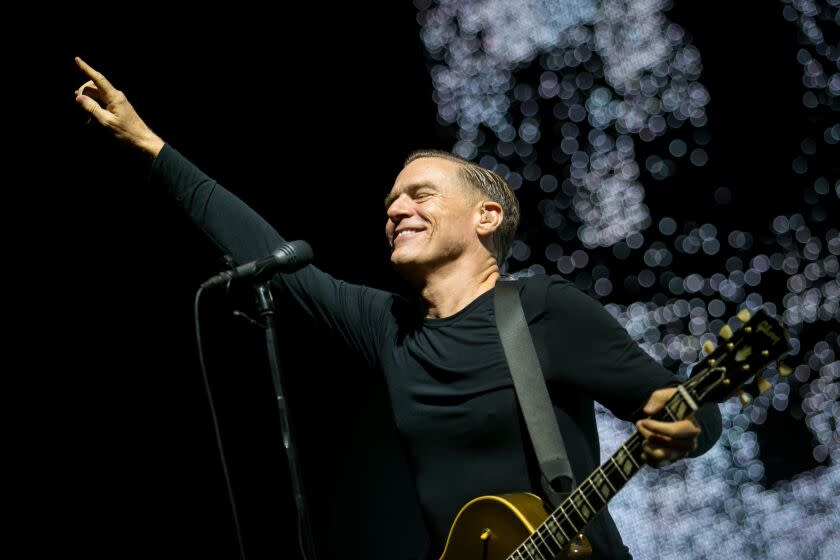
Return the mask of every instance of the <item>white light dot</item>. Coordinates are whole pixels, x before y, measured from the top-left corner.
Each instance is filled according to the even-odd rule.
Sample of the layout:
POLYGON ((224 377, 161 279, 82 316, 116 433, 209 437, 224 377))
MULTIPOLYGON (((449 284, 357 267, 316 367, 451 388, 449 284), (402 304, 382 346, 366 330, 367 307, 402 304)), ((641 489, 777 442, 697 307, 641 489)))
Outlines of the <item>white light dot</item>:
POLYGON ((612 291, 612 284, 609 279, 605 278, 601 278, 595 281, 594 288, 596 294, 602 297, 609 295, 612 291))
POLYGON ((652 271, 648 269, 643 269, 638 275, 638 281, 640 285, 646 288, 653 286, 656 280, 656 276, 652 271))
POLYGON ((565 274, 571 273, 575 268, 575 266, 572 261, 571 257, 567 256, 561 256, 557 261, 557 266, 559 271, 565 274))
POLYGON ((660 232, 664 235, 672 235, 676 231, 677 225, 674 219, 669 217, 665 217, 660 220, 659 224, 659 228, 660 232))
POLYGON ((697 148, 691 151, 690 159, 691 163, 696 166, 701 167, 705 165, 708 161, 708 154, 703 148, 697 148))
POLYGON ((575 250, 571 255, 571 259, 574 266, 578 268, 582 268, 586 267, 589 261, 589 256, 585 251, 581 250, 575 250))
POLYGON ((644 238, 640 232, 634 232, 627 237, 626 242, 629 247, 633 249, 637 249, 641 247, 644 241, 644 238))
POLYGON ((669 152, 675 157, 680 157, 684 156, 687 152, 687 146, 685 142, 679 139, 674 139, 669 145, 669 152))

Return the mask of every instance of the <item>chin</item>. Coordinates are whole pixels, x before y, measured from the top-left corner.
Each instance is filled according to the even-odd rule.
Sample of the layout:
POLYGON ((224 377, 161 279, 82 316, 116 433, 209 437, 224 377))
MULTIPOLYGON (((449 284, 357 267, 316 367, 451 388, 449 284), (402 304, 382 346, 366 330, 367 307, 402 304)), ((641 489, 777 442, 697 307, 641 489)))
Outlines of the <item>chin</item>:
POLYGON ((413 255, 401 255, 397 253, 392 253, 390 260, 392 265, 400 276, 410 281, 423 271, 423 263, 413 255))
POLYGON ((398 268, 410 266, 415 263, 415 259, 408 255, 401 254, 397 252, 391 254, 390 260, 393 265, 398 268))

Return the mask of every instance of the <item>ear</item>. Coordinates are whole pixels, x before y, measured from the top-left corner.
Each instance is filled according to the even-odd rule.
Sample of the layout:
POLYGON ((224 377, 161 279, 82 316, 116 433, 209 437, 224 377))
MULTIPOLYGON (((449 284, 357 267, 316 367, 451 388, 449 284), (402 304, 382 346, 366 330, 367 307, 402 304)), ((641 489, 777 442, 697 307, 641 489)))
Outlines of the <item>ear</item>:
POLYGON ((476 231, 480 237, 487 238, 501 226, 503 215, 503 210, 500 204, 491 200, 485 200, 480 203, 479 208, 479 216, 476 231))

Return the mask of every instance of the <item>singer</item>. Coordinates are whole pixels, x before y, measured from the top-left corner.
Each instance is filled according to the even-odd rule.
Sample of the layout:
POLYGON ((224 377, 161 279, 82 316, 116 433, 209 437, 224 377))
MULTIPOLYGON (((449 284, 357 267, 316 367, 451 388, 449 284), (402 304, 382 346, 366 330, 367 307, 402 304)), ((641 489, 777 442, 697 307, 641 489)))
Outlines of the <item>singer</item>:
MULTIPOLYGON (((373 366, 380 368, 388 387, 393 412, 408 456, 432 546, 428 558, 440 557, 456 513, 466 502, 481 495, 528 491, 542 496, 534 452, 525 430, 494 317, 493 292, 518 225, 519 209, 515 195, 503 178, 471 162, 442 151, 424 150, 410 154, 385 200, 384 232, 391 249, 390 262, 417 292, 412 301, 396 294, 340 281, 310 264, 295 272, 274 275, 273 284, 284 286, 311 317, 324 323, 373 366)), ((670 423, 646 418, 661 409, 679 382, 671 373, 644 353, 602 306, 560 276, 538 275, 517 280, 525 315, 577 482, 583 480, 599 465, 599 444, 592 401, 597 400, 621 418, 635 423, 644 438, 644 460, 653 468, 706 452, 721 434, 721 417, 716 404, 703 406, 690 418, 670 423)), ((74 93, 78 105, 115 138, 147 154, 151 160, 150 181, 163 185, 197 225, 240 264, 266 256, 284 241, 273 227, 229 191, 218 184, 150 130, 126 98, 103 75, 78 58, 75 62, 89 80, 74 93)), ((631 557, 606 508, 585 527, 595 558, 624 559, 631 557)))

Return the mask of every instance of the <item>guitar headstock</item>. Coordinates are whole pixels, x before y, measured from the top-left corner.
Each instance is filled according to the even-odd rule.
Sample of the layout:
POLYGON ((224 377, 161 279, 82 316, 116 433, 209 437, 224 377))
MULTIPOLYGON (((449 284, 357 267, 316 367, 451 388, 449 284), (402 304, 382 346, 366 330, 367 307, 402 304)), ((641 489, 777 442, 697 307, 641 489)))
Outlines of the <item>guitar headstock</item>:
MULTIPOLYGON (((740 329, 733 331, 729 325, 724 326, 719 333, 717 349, 709 341, 703 347, 709 354, 694 366, 692 377, 685 385, 703 402, 722 402, 751 378, 755 378, 760 391, 770 387, 770 383, 759 374, 773 361, 777 361, 791 349, 787 331, 780 321, 761 308, 752 317, 747 309, 739 312, 737 318, 744 324, 740 329)), ((779 370, 782 375, 789 374, 791 370, 780 363, 779 370)), ((746 403, 750 401, 745 393, 741 393, 742 402, 746 403)))

